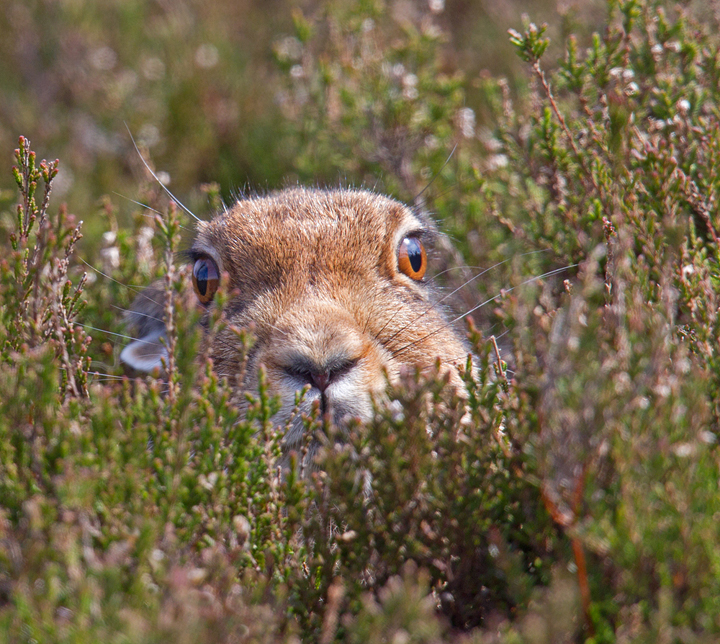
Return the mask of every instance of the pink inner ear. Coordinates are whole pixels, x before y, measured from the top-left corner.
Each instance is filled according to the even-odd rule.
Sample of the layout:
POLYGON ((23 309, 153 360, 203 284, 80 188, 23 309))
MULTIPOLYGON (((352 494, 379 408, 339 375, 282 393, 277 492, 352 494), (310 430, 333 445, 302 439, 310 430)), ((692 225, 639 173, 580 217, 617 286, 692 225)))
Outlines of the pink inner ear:
POLYGON ((144 372, 150 372, 157 368, 162 368, 162 360, 167 358, 167 349, 160 341, 160 337, 164 336, 163 329, 156 329, 149 334, 143 337, 132 341, 124 348, 120 355, 121 361, 134 369, 144 372))

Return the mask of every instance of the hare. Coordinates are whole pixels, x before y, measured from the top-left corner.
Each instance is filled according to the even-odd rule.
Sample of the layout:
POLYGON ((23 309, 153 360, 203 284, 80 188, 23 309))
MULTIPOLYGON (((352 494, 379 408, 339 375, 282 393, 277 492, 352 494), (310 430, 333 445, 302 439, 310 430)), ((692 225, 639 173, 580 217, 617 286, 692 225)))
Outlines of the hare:
MULTIPOLYGON (((366 190, 294 188, 242 200, 210 221, 199 221, 196 237, 189 254, 193 263, 192 278, 198 303, 209 310, 220 284, 232 294, 223 311, 230 324, 237 327, 252 326, 256 341, 249 355, 243 383, 237 383, 238 389, 253 391, 257 384, 258 367, 264 364, 270 389, 281 397, 282 407, 276 422, 286 422, 294 408, 296 392, 310 385, 301 407, 306 411, 318 399, 322 410, 340 425, 350 416, 367 420, 373 412, 373 401, 382 398, 388 380, 395 381, 404 368, 431 370, 438 359, 452 386, 463 392, 460 370, 467 359, 468 348, 433 301, 433 293, 425 279, 428 260, 427 250, 436 234, 430 221, 399 202, 366 190)), ((165 333, 162 310, 163 299, 158 291, 139 295, 130 315, 141 337, 125 347, 120 359, 134 369, 149 371, 160 365, 166 351, 158 339, 165 333)), ((211 335, 210 350, 216 372, 236 384, 240 367, 237 336, 226 327, 211 335)), ((297 416, 284 440, 284 452, 300 447, 304 427, 297 416)), ((242 391, 238 391, 237 404, 243 405, 242 391)))

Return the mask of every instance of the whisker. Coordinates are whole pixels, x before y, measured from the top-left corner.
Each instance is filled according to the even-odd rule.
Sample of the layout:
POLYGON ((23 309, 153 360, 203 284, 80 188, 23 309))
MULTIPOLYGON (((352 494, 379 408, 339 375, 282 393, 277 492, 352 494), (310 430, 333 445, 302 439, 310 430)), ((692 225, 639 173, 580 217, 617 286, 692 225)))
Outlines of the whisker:
POLYGON ((426 186, 414 197, 413 202, 417 207, 417 201, 423 194, 436 180, 447 165, 453 156, 460 142, 456 142, 453 148, 445 161, 439 170, 435 174, 426 186))
POLYGON ((77 326, 107 334, 138 342, 155 346, 163 346, 157 342, 134 338, 131 336, 114 332, 109 331, 104 329, 97 328, 90 325, 74 322, 73 324, 77 326))
POLYGON ((80 257, 80 261, 86 265, 87 267, 111 281, 130 290, 139 295, 143 295, 154 304, 159 307, 164 307, 164 304, 161 304, 150 298, 149 298, 145 292, 145 287, 138 285, 131 285, 125 284, 106 274, 80 257))
MULTIPOLYGON (((467 286, 490 271, 503 265, 513 260, 517 256, 513 256, 485 269, 466 281, 450 293, 446 295, 436 302, 430 303, 426 309, 410 322, 404 326, 389 338, 385 342, 390 342, 403 332, 410 326, 419 320, 435 307, 454 295, 459 291, 467 286)), ((545 251, 534 250, 520 255, 520 257, 545 251)))
MULTIPOLYGON (((153 213, 163 218, 164 213, 148 205, 136 200, 121 194, 113 191, 112 195, 113 194, 134 204, 148 210, 153 213)), ((188 227, 178 224, 181 229, 185 230, 190 230, 188 227)), ((148 214, 143 214, 144 218, 145 217, 151 218, 153 216, 148 214)))
POLYGON ((89 377, 93 378, 94 381, 99 382, 109 382, 122 381, 127 379, 127 376, 120 376, 98 372, 99 371, 84 370, 83 372, 89 377))
POLYGON ((105 273, 91 264, 85 260, 81 258, 79 258, 82 263, 95 272, 109 280, 134 292, 139 294, 143 291, 137 289, 143 289, 144 287, 140 285, 135 285, 125 284, 105 273))
MULTIPOLYGON (((371 319, 373 319, 375 310, 374 309, 376 303, 377 297, 377 292, 373 290, 373 294, 372 301, 368 308, 369 312, 366 317, 365 324, 363 330, 363 335, 367 334, 367 330, 370 323, 371 319)), ((382 330, 387 326, 388 322, 387 321, 382 330)))
POLYGON ((198 222, 202 221, 179 200, 173 194, 160 180, 142 155, 136 143, 129 126, 125 123, 128 132, 134 147, 138 155, 146 169, 170 198, 174 201, 188 214, 198 222))
POLYGON ((456 266, 450 267, 440 272, 435 274, 426 281, 428 282, 433 282, 439 277, 449 272, 456 270, 485 270, 483 266, 478 266, 465 265, 461 266, 456 266))
POLYGON ((578 264, 573 264, 550 271, 538 276, 529 279, 514 287, 507 289, 503 289, 503 292, 481 303, 447 323, 438 327, 438 328, 422 337, 409 343, 396 351, 392 352, 393 357, 395 357, 419 343, 449 327, 486 305, 496 300, 506 293, 508 293, 520 287, 541 279, 563 272, 578 266, 578 264))
MULTIPOLYGON (((539 276, 534 277, 524 281, 520 284, 514 287, 507 289, 503 289, 504 293, 509 293, 520 287, 539 280, 548 277, 561 273, 580 265, 576 263, 547 272, 539 276)), ((501 297, 503 293, 501 293, 485 301, 459 316, 449 323, 452 324, 461 320, 487 304, 501 297)))
POLYGON ((124 308, 116 305, 111 304, 110 306, 116 309, 125 313, 130 313, 134 316, 142 317, 165 324, 164 320, 155 316, 142 312, 124 308))
MULTIPOLYGON (((537 250, 528 251, 512 257, 486 269, 481 266, 473 266, 467 265, 450 267, 432 276, 427 282, 431 282, 442 275, 455 270, 466 270, 470 269, 477 270, 481 270, 485 272, 497 267, 516 257, 523 257, 535 254, 547 253, 551 249, 535 249, 537 250)), ((462 288, 475 278, 473 278, 458 288, 462 288)), ((481 276, 483 273, 480 273, 477 277, 481 276)))
MULTIPOLYGON (((164 213, 148 205, 117 192, 113 190, 112 194, 113 194, 132 203, 150 211, 151 212, 157 215, 162 216, 164 213)), ((144 216, 149 217, 152 215, 143 215, 144 216)))
POLYGON ((460 184, 456 181, 443 190, 439 192, 434 195, 434 200, 436 201, 440 199, 453 192, 460 184))
MULTIPOLYGON (((382 344, 385 343, 380 341, 380 336, 385 329, 394 319, 397 314, 405 307, 402 303, 400 306, 396 308, 393 314, 389 316, 386 322, 373 336, 374 339, 382 344)), ((409 324, 402 328, 400 332, 404 331, 409 325, 409 324)), ((421 315, 423 315, 428 311, 426 311, 421 315)), ((415 321, 420 318, 419 317, 415 319, 415 321)))

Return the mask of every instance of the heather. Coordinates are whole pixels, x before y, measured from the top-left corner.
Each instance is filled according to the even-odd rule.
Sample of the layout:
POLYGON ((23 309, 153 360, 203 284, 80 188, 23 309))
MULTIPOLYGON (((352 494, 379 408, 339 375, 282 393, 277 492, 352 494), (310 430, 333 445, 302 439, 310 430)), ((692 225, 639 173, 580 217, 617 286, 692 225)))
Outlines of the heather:
MULTIPOLYGON (((637 1, 608 2, 591 21, 577 8, 546 29, 542 4, 506 27, 515 58, 480 74, 452 19, 463 15, 452 5, 363 2, 297 6, 275 25, 260 20, 270 63, 255 75, 230 28, 209 31, 219 16, 201 14, 206 32, 191 30, 193 4, 166 13, 129 2, 117 23, 137 40, 89 48, 84 91, 78 94, 62 64, 104 32, 101 18, 70 3, 14 8, 4 19, 75 34, 75 40, 43 39, 51 79, 81 113, 99 102, 95 163, 63 184, 64 161, 40 161, 33 130, 72 142, 76 135, 58 106, 38 119, 27 74, 1 79, 10 88, 1 107, 23 126, 2 192, 0 282, 0 641, 15 642, 336 642, 715 642, 720 631, 719 504, 718 228, 720 59, 717 17, 702 5, 637 1), (283 474, 277 467, 283 429, 271 421, 278 405, 262 376, 244 415, 231 404, 229 387, 197 353, 202 341, 181 255, 192 221, 146 170, 142 158, 196 214, 207 216, 238 190, 280 186, 283 180, 374 187, 430 211, 445 234, 432 258, 433 271, 471 345, 464 397, 447 390, 440 375, 407 373, 389 394, 399 406, 378 406, 374 420, 339 431, 317 413, 305 418, 307 437, 323 444, 314 472, 307 471, 302 450, 283 474), (164 374, 136 379, 117 360, 123 341, 122 313, 142 286, 163 278, 169 356, 164 374), (129 96, 137 99, 127 129, 106 125, 129 96), (180 66, 180 44, 191 49, 195 67, 180 66), (158 31, 153 43, 139 26, 141 18, 158 31), (273 97, 272 109, 260 102, 259 88, 273 97), (140 70, 132 88, 124 66, 140 70), (243 130, 241 112, 254 126, 243 130)), ((236 330, 241 354, 252 344, 251 330, 236 330)), ((221 293, 213 324, 225 325, 221 293)))

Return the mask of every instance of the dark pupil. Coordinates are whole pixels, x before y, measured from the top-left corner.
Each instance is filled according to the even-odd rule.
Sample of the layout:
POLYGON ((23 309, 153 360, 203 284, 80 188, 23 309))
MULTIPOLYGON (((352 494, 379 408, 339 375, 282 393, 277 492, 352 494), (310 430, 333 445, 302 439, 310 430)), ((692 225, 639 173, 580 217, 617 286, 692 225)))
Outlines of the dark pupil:
POLYGON ((207 264, 201 264, 201 266, 197 269, 196 274, 196 281, 198 290, 202 296, 205 296, 207 291, 208 271, 207 264))
POLYGON ((418 272, 422 267, 422 254, 419 242, 414 239, 409 239, 407 247, 408 257, 412 268, 414 272, 418 272))

